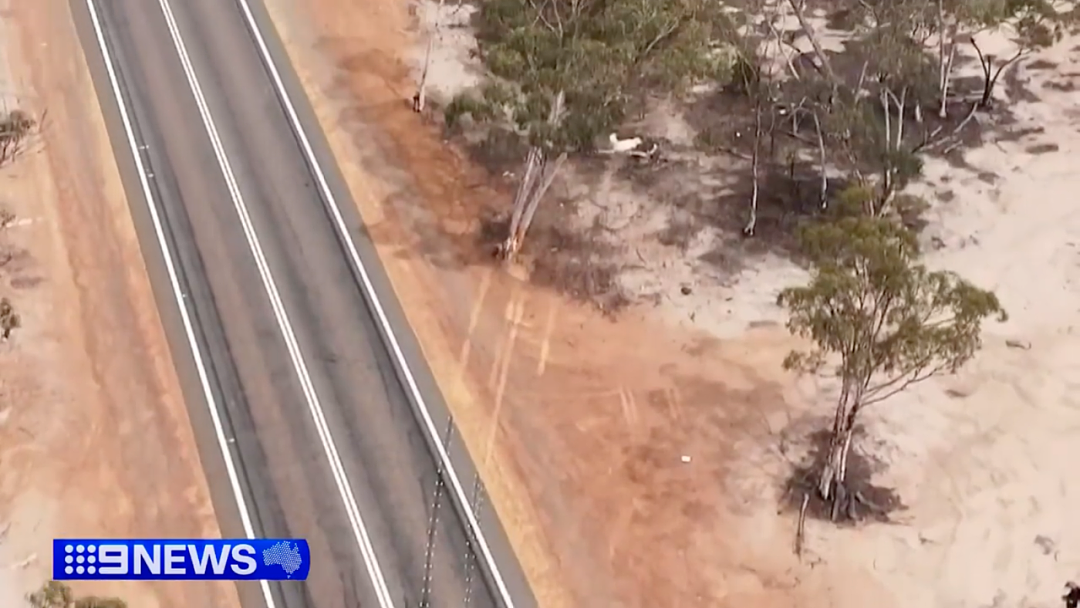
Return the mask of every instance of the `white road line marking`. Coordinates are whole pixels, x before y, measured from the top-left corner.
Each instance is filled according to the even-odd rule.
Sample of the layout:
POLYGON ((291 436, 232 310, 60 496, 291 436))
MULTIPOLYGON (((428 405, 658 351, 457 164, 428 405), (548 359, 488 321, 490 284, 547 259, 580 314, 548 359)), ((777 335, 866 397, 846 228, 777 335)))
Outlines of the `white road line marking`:
POLYGON ((359 276, 377 319, 406 383, 406 387, 423 420, 424 429, 435 446, 440 463, 449 478, 451 488, 466 518, 466 523, 494 582, 503 605, 507 608, 514 608, 514 601, 475 514, 470 507, 467 495, 440 435, 410 366, 404 354, 367 270, 359 255, 337 203, 284 85, 280 74, 270 54, 262 34, 253 16, 247 0, 238 0, 265 64, 269 71, 280 99, 284 106, 306 157, 315 174, 319 186, 332 214, 335 226, 346 243, 349 256, 359 276))
POLYGON ((190 88, 194 95, 202 120, 244 231, 245 236, 256 263, 262 282, 304 393, 305 398, 345 509, 357 544, 361 552, 368 575, 372 583, 381 608, 394 608, 394 603, 354 496, 304 359, 276 285, 224 149, 168 0, 158 0, 190 88))
MULTIPOLYGON (((94 0, 86 0, 98 45, 102 56, 124 128, 128 146, 131 150, 143 192, 151 217, 155 234, 162 252, 173 295, 180 311, 186 337, 192 353, 205 399, 211 416, 218 445, 222 454, 231 488, 237 505, 245 535, 251 540, 255 537, 249 509, 240 484, 236 466, 224 430, 218 403, 211 388, 202 352, 194 334, 193 324, 179 282, 175 264, 165 236, 163 227, 136 140, 128 109, 121 90, 111 54, 107 47, 94 0)), ((259 582, 267 608, 276 608, 275 601, 265 580, 259 582)))

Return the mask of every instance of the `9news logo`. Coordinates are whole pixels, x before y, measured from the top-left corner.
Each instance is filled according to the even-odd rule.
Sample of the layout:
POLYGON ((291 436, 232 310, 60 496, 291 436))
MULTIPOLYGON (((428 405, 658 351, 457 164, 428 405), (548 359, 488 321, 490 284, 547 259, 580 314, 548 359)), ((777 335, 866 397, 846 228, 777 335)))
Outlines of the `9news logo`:
POLYGON ((61 580, 305 580, 311 567, 308 543, 302 539, 183 540, 179 539, 55 539, 53 545, 53 579, 61 580))
MULTIPOLYGON (((64 573, 68 575, 97 574, 98 568, 96 550, 96 546, 92 545, 85 545, 80 544, 74 545, 69 544, 65 546, 64 569, 64 573)), ((116 567, 114 574, 121 574, 122 570, 116 567)))

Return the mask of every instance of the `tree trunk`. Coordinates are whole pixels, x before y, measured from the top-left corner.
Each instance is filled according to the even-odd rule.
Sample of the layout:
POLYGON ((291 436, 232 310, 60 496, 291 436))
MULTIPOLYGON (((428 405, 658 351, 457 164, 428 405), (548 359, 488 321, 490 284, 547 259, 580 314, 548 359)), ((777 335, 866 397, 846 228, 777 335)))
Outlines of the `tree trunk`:
POLYGON ((524 238, 540 203, 556 177, 567 157, 566 152, 562 153, 552 162, 541 148, 532 147, 527 157, 524 174, 516 195, 507 237, 500 246, 498 252, 499 256, 505 260, 512 259, 518 252, 523 244, 524 238))
POLYGON ((540 203, 556 177, 567 157, 567 153, 564 152, 559 155, 554 162, 549 164, 545 158, 543 165, 543 178, 531 194, 525 208, 524 213, 518 228, 519 237, 518 239, 519 243, 523 240, 538 207, 540 203))
POLYGON ((827 454, 821 470, 818 482, 818 489, 821 496, 831 507, 831 516, 834 521, 850 501, 846 484, 846 477, 848 458, 852 445, 853 434, 857 415, 860 409, 861 391, 857 390, 853 392, 845 386, 838 400, 827 454))
POLYGON ((754 139, 752 153, 752 191, 749 209, 749 215, 747 223, 743 230, 744 236, 753 236, 756 228, 758 203, 759 197, 759 175, 760 155, 762 131, 762 119, 761 114, 762 110, 760 100, 755 110, 755 126, 754 139))
POLYGON ((951 20, 947 17, 943 0, 938 0, 938 20, 937 27, 939 39, 938 46, 939 90, 940 97, 939 118, 943 119, 947 118, 948 93, 952 77, 952 70, 957 49, 957 27, 955 23, 946 23, 951 20))
POLYGON ((838 519, 842 511, 846 511, 850 501, 849 490, 846 484, 847 461, 852 443, 853 428, 847 427, 834 436, 830 454, 830 470, 832 474, 833 495, 831 501, 831 510, 830 517, 834 522, 838 519))
POLYGON ((806 18, 803 9, 804 0, 787 0, 792 9, 802 30, 809 40, 816 56, 834 89, 839 86, 840 81, 833 69, 830 61, 819 41, 812 26, 806 18))
POLYGON ((819 117, 816 110, 812 112, 818 144, 820 180, 819 203, 821 210, 826 209, 828 204, 828 182, 826 149, 824 139, 824 135, 819 117))
POLYGON ((440 34, 443 11, 445 0, 440 0, 438 5, 436 14, 434 28, 429 37, 424 62, 420 79, 417 90, 413 97, 412 104, 414 112, 422 113, 425 107, 426 101, 426 88, 431 59, 435 42, 440 34))
POLYGON ((412 104, 413 111, 417 113, 422 113, 425 107, 426 101, 426 89, 428 73, 437 30, 429 39, 423 68, 419 84, 416 92, 413 97, 412 104))
MULTIPOLYGON (((987 61, 987 73, 988 77, 981 102, 982 107, 988 107, 992 102, 992 94, 1000 77, 1004 71, 1024 56, 1025 51, 1022 49, 1017 51, 1013 57, 1000 64, 991 77, 989 74, 989 69, 991 61, 987 61)), ((988 60, 993 56, 987 55, 988 60)))
POLYGON ((993 90, 992 65, 993 56, 984 57, 980 57, 981 65, 984 75, 984 81, 983 90, 979 102, 979 107, 986 108, 990 106, 992 100, 993 90))
MULTIPOLYGON (((943 56, 941 59, 940 70, 941 74, 940 79, 940 93, 939 118, 944 119, 947 117, 949 92, 952 81, 953 69, 957 48, 956 42, 952 42, 949 46, 947 53, 947 57, 943 56)), ((943 48, 942 52, 945 52, 943 48)))
POLYGON ((499 250, 500 257, 509 258, 513 256, 521 246, 518 237, 520 231, 521 223, 532 192, 539 174, 542 170, 543 152, 541 148, 534 146, 528 150, 524 164, 521 180, 516 191, 506 238, 499 250))
MULTIPOLYGON (((525 234, 544 195, 549 188, 567 156, 565 151, 552 163, 544 150, 538 146, 532 146, 527 155, 523 176, 515 196, 508 233, 498 250, 498 255, 505 260, 509 260, 520 250, 525 234)), ((548 119, 549 125, 557 125, 561 119, 565 95, 561 90, 555 97, 548 119)))
POLYGON ((983 72, 984 82, 983 91, 979 102, 978 107, 983 108, 988 108, 992 103, 992 98, 993 92, 998 80, 1004 71, 1024 56, 1028 49, 1021 48, 1010 58, 999 65, 995 72, 993 68, 994 64, 995 55, 991 54, 984 54, 972 36, 970 41, 977 53, 979 62, 983 72))

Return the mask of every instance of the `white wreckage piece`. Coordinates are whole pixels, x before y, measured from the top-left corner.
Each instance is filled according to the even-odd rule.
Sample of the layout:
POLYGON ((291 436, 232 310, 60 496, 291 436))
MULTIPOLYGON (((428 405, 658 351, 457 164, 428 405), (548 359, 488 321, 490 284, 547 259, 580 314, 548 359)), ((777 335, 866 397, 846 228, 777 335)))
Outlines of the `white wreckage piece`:
POLYGON ((625 139, 619 139, 617 133, 611 133, 608 139, 607 146, 597 151, 602 154, 623 154, 641 158, 652 159, 656 156, 659 150, 659 145, 655 142, 647 142, 640 137, 633 137, 625 139))

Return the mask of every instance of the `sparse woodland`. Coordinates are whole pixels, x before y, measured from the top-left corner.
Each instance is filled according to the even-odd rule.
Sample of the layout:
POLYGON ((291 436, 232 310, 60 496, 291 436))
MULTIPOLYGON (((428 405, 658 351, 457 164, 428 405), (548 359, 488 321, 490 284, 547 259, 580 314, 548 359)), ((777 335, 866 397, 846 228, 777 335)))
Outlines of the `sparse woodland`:
POLYGON ((445 109, 447 125, 454 129, 466 115, 490 128, 517 133, 529 146, 514 200, 506 239, 498 251, 508 258, 518 253, 533 216, 569 154, 595 152, 597 140, 606 136, 652 96, 679 95, 697 82, 717 80, 728 69, 729 59, 716 41, 731 40, 733 23, 720 4, 709 0, 549 0, 545 1, 493 0, 480 6, 478 36, 484 62, 493 76, 479 92, 457 98, 445 109))
POLYGON ((982 321, 1006 318, 997 297, 950 272, 932 271, 922 265, 915 218, 932 203, 904 192, 920 176, 924 157, 956 147, 980 114, 992 119, 995 86, 1025 56, 1058 40, 1074 21, 1077 3, 1069 0, 837 0, 825 6, 831 18, 847 22, 850 34, 843 60, 822 48, 807 0, 745 0, 726 4, 704 0, 487 0, 480 5, 477 33, 481 58, 490 76, 480 89, 458 97, 444 108, 447 128, 513 134, 528 144, 499 255, 510 258, 521 250, 530 222, 567 158, 603 151, 605 138, 657 98, 681 99, 704 88, 721 97, 730 121, 743 136, 737 142, 714 136, 702 137, 702 147, 732 151, 748 161, 751 187, 746 194, 744 236, 756 239, 759 205, 765 189, 785 189, 787 211, 800 218, 794 235, 812 274, 808 284, 785 289, 777 302, 789 311, 789 330, 814 344, 812 351, 791 353, 784 366, 798 372, 836 374, 841 389, 829 407, 829 444, 814 464, 814 483, 800 485, 803 509, 811 499, 825 506, 817 511, 834 520, 852 520, 880 508, 847 482, 847 466, 860 413, 897 392, 937 374, 955 372, 980 350, 982 321), (959 49, 966 46, 977 56, 983 79, 979 88, 958 91, 954 81, 959 49), (983 52, 979 40, 989 31, 1006 31, 1016 43, 1016 53, 1002 58, 983 52), (809 42, 810 51, 798 51, 794 38, 809 42))

